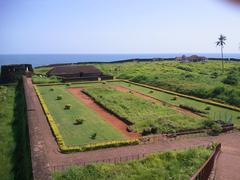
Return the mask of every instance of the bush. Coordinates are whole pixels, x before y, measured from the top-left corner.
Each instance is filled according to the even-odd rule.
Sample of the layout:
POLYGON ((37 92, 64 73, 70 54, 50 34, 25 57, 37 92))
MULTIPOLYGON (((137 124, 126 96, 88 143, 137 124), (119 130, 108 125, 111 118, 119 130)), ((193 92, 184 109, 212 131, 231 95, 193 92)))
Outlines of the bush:
POLYGON ((212 93, 212 97, 215 97, 221 94, 225 91, 224 87, 217 87, 212 91, 211 95, 212 93))
POLYGON ((54 91, 54 89, 52 88, 50 88, 50 91, 54 91))
POLYGON ((64 109, 67 110, 71 109, 72 105, 70 104, 66 104, 64 109))
POLYGON ((211 134, 214 135, 219 135, 223 130, 222 126, 220 124, 216 123, 214 123, 211 127, 211 134))
POLYGON ((226 77, 228 78, 225 78, 222 82, 226 84, 233 85, 234 85, 238 84, 238 80, 234 74, 231 74, 226 77))
POLYGON ((66 86, 71 86, 71 83, 67 83, 66 86))
POLYGON ((83 124, 84 120, 85 119, 76 119, 74 125, 78 125, 83 124))
POLYGON ((151 133, 153 134, 157 134, 158 132, 158 128, 154 126, 152 126, 151 129, 151 133))
POLYGON ((142 132, 142 135, 145 136, 151 134, 151 127, 146 127, 148 128, 144 128, 142 132))
POLYGON ((58 100, 62 100, 62 95, 58 95, 56 99, 58 100))
POLYGON ((185 74, 185 78, 191 78, 195 77, 191 74, 187 74, 186 76, 185 74))
POLYGON ((175 101, 176 99, 177 101, 177 96, 174 96, 171 100, 175 101))
POLYGON ((149 90, 149 93, 153 93, 155 92, 151 90, 150 92, 149 90))
POLYGON ((95 133, 91 135, 91 139, 94 139, 92 140, 96 139, 97 133, 95 133))
POLYGON ((212 107, 208 106, 204 109, 207 110, 211 110, 211 108, 212 107))
POLYGON ((210 120, 206 120, 203 122, 203 126, 206 128, 211 128, 214 123, 214 121, 210 120))
POLYGON ((240 116, 238 116, 237 119, 240 119, 240 116))
POLYGON ((177 69, 184 70, 185 71, 192 72, 192 69, 189 67, 181 66, 177 66, 177 69))

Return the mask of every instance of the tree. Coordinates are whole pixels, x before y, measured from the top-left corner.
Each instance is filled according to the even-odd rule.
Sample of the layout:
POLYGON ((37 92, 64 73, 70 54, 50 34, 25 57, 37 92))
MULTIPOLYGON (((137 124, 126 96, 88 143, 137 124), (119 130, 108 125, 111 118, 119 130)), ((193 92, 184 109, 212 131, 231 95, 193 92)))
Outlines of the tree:
POLYGON ((221 47, 221 51, 222 63, 222 71, 224 71, 224 65, 223 54, 223 50, 225 43, 226 45, 225 41, 227 40, 226 36, 225 36, 221 34, 219 37, 217 43, 216 41, 216 45, 221 47))

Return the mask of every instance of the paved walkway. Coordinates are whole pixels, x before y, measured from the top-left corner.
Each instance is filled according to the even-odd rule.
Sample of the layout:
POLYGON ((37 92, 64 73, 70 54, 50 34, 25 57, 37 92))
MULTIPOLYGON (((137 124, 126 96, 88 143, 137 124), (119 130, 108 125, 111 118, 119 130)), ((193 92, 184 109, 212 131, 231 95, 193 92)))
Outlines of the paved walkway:
POLYGON ((31 97, 30 101, 32 101, 35 111, 34 113, 36 118, 32 120, 30 118, 29 121, 33 124, 29 128, 30 134, 37 139, 31 145, 31 149, 36 157, 39 153, 40 158, 36 158, 36 162, 34 162, 33 171, 37 172, 39 168, 40 173, 35 173, 35 179, 46 179, 46 173, 49 173, 49 169, 45 167, 60 166, 64 166, 78 164, 82 162, 89 162, 100 161, 106 159, 113 159, 121 157, 132 156, 140 154, 147 154, 155 152, 172 150, 175 149, 182 149, 200 145, 205 145, 211 143, 209 142, 217 141, 222 143, 223 151, 220 155, 217 162, 216 174, 217 180, 240 180, 240 177, 237 170, 240 170, 240 133, 237 132, 226 134, 221 135, 217 137, 202 137, 183 139, 171 141, 167 141, 165 140, 151 144, 121 147, 104 149, 92 151, 67 154, 60 153, 57 145, 40 104, 33 88, 31 81, 31 79, 27 79, 27 86, 29 94, 31 95, 26 98, 31 97), (41 140, 38 141, 37 137, 41 137, 41 140), (41 171, 45 168, 46 170, 45 172, 41 171), (45 158, 42 161, 41 158, 45 158))

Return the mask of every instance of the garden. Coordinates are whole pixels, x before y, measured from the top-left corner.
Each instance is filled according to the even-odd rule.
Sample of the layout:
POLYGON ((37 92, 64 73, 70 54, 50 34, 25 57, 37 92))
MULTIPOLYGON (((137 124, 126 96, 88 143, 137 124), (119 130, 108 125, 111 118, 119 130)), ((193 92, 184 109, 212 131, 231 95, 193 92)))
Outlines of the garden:
POLYGON ((152 134, 173 133, 188 130, 195 130, 213 127, 217 131, 221 132, 221 127, 214 121, 220 121, 227 124, 232 123, 236 126, 240 128, 239 111, 230 108, 226 105, 208 103, 203 100, 196 99, 196 100, 182 96, 166 92, 139 84, 126 81, 117 80, 115 81, 105 81, 93 82, 71 83, 37 85, 36 89, 42 101, 46 106, 44 109, 49 121, 54 122, 49 124, 54 129, 58 129, 54 133, 59 145, 63 144, 61 149, 63 152, 76 151, 82 151, 94 149, 124 145, 135 144, 139 143, 138 139, 131 140, 90 107, 70 93, 69 88, 76 88, 80 92, 86 95, 98 105, 106 110, 107 112, 116 116, 128 125, 127 131, 138 133, 144 136, 152 134), (149 98, 153 98, 155 102, 136 95, 138 93, 149 98), (116 87, 122 87, 128 90, 124 92, 117 90, 116 87))

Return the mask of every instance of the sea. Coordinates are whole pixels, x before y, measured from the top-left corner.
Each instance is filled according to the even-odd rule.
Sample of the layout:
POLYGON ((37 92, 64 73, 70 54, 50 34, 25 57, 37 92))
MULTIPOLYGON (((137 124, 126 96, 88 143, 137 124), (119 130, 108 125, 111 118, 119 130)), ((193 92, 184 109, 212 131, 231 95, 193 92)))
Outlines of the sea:
MULTIPOLYGON (((40 66, 52 64, 65 63, 91 62, 108 62, 124 60, 130 59, 153 58, 173 58, 184 55, 196 55, 205 56, 209 58, 221 58, 221 54, 209 53, 191 53, 193 54, 185 53, 172 53, 170 54, 0 54, 0 65, 11 64, 31 64, 35 67, 40 66)), ((229 53, 224 55, 225 58, 233 58, 240 59, 240 53, 229 53)))

